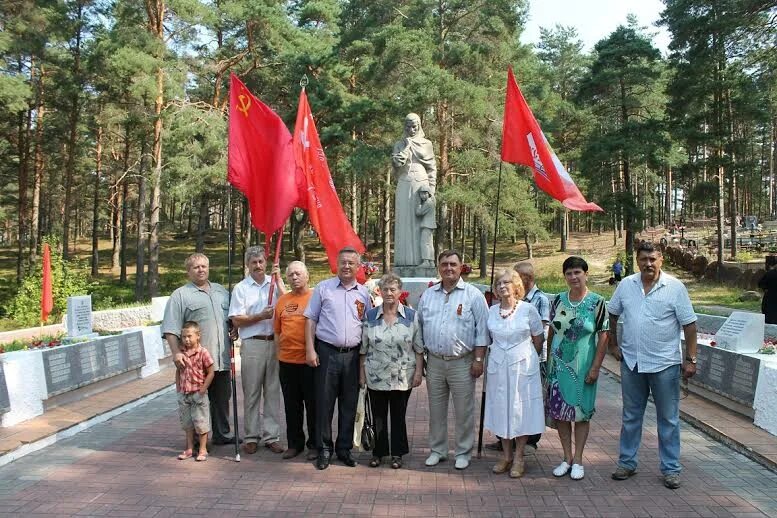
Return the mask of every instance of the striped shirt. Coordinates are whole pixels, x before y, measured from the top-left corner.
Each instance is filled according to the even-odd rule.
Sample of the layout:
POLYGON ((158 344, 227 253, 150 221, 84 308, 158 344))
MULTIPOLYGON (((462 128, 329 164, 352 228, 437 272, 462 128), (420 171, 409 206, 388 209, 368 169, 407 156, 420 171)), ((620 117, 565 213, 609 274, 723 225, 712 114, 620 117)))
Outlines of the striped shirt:
POLYGON ((449 356, 459 356, 470 351, 475 347, 486 347, 490 342, 487 329, 488 309, 485 298, 479 289, 461 279, 450 293, 445 293, 441 282, 425 290, 418 304, 419 321, 424 344, 427 350, 434 354, 449 356))
POLYGON ((550 305, 548 297, 538 288, 536 283, 531 290, 524 296, 523 300, 532 304, 538 312, 543 323, 546 323, 550 321, 550 305))
POLYGON ((631 371, 637 364, 639 373, 652 373, 661 371, 671 366, 682 363, 682 357, 680 340, 682 327, 695 322, 697 318, 692 306, 685 286, 676 278, 662 271, 659 278, 648 294, 644 294, 640 273, 636 273, 625 278, 618 286, 608 306, 609 313, 623 318, 623 330, 621 340, 621 348, 624 360, 631 371))

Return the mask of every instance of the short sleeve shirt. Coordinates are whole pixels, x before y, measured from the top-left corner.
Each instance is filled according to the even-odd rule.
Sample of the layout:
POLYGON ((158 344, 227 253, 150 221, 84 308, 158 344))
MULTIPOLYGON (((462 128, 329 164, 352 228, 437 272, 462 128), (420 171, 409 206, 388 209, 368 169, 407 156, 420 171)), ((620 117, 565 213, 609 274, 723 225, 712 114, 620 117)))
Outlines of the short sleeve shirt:
POLYGON ((423 343, 418 324, 417 312, 400 304, 396 321, 388 325, 383 319, 383 307, 379 306, 367 312, 364 323, 360 353, 365 356, 365 370, 368 389, 384 391, 394 390, 405 391, 411 388, 416 365, 416 354, 423 354, 423 343))
POLYGON ((418 311, 424 345, 432 354, 451 356, 461 356, 474 348, 487 346, 490 342, 487 329, 488 307, 484 296, 479 289, 459 278, 457 285, 449 292, 444 291, 441 281, 424 291, 418 304, 418 311))
POLYGON ((184 368, 176 371, 176 379, 177 391, 186 394, 196 392, 200 390, 204 382, 207 375, 207 370, 214 362, 207 349, 200 347, 196 350, 183 350, 185 366, 184 368))
POLYGON ((316 287, 304 312, 305 317, 316 322, 316 335, 318 339, 338 347, 357 347, 361 344, 362 330, 362 320, 367 310, 372 308, 370 297, 366 287, 356 282, 348 286, 343 285, 337 276, 320 282, 316 287))
POLYGON ((229 294, 224 287, 216 283, 209 283, 209 290, 203 290, 190 282, 175 290, 168 301, 161 326, 161 332, 163 336, 168 333, 180 337, 183 324, 187 321, 195 321, 200 325, 201 346, 207 349, 214 361, 214 370, 219 371, 230 370, 230 345, 228 333, 228 324, 229 294))
POLYGON ((275 307, 274 322, 274 330, 279 347, 277 354, 279 361, 287 363, 304 364, 306 359, 305 344, 305 326, 306 320, 304 312, 313 293, 313 290, 308 290, 302 294, 296 294, 290 291, 280 297, 275 307))
POLYGON ((639 373, 651 373, 658 372, 674 365, 682 363, 682 358, 680 342, 682 326, 690 324, 697 320, 686 288, 678 279, 662 271, 658 280, 647 295, 644 294, 640 272, 627 277, 618 285, 608 306, 609 314, 623 317, 623 330, 621 340, 621 348, 624 360, 631 371, 637 364, 639 373))
MULTIPOLYGON (((262 311, 268 304, 268 300, 271 283, 271 276, 265 274, 263 283, 259 284, 249 275, 235 286, 233 290, 229 310, 229 317, 240 315, 241 316, 253 315, 262 311)), ((273 323, 272 319, 267 319, 248 325, 237 328, 241 340, 259 335, 269 335, 273 333, 273 323)))

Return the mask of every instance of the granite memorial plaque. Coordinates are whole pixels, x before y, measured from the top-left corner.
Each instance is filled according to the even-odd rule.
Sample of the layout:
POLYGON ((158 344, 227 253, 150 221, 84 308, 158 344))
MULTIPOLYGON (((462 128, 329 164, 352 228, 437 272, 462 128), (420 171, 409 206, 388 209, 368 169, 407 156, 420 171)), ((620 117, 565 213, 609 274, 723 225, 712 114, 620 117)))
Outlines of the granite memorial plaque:
POLYGON ((4 366, 2 362, 0 362, 0 413, 4 413, 10 411, 10 402, 8 390, 4 370, 4 366))
POLYGON ((760 365, 760 360, 753 357, 698 343, 697 350, 697 372, 695 376, 689 379, 689 383, 697 385, 745 405, 752 406, 754 400, 760 365))
POLYGON ((763 314, 758 313, 742 312, 734 311, 727 319, 715 335, 715 341, 720 349, 741 353, 755 353, 763 346, 765 318, 763 314))
POLYGON ((43 351, 42 354, 44 366, 44 371, 47 384, 47 392, 50 395, 70 390, 76 387, 80 384, 80 365, 76 365, 79 360, 77 356, 77 350, 72 346, 61 346, 56 348, 43 351))
POLYGON ((69 337, 76 337, 86 335, 92 333, 92 308, 90 295, 80 296, 68 297, 67 302, 67 315, 66 324, 69 337))
POLYGON ((142 341, 142 332, 137 332, 133 333, 130 333, 120 336, 125 341, 127 353, 127 368, 130 369, 145 365, 145 352, 142 341))

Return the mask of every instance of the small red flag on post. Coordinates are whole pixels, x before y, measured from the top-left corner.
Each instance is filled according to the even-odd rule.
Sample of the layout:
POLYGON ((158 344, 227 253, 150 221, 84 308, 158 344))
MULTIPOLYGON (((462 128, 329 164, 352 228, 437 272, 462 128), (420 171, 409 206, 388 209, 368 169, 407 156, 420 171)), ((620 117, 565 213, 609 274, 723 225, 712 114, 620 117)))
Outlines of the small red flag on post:
POLYGON ((304 88, 303 87, 300 97, 293 141, 293 147, 296 164, 304 174, 307 187, 307 200, 300 200, 300 206, 308 211, 310 221, 327 253, 331 271, 335 272, 337 268, 337 254, 343 247, 350 246, 362 254, 366 249, 351 225, 343 210, 333 182, 319 138, 304 88))
POLYGON ((580 211, 604 211, 599 206, 586 200, 550 146, 520 90, 510 67, 508 71, 507 89, 504 113, 501 159, 506 162, 532 167, 535 182, 539 188, 571 210, 580 211))
POLYGON ((41 305, 41 322, 45 323, 53 309, 53 298, 52 283, 51 264, 50 247, 48 243, 44 243, 43 247, 42 276, 41 305))
POLYGON ((269 236, 282 227, 298 202, 301 183, 297 181, 291 134, 277 114, 253 95, 235 75, 231 73, 230 80, 229 136, 228 153, 228 181, 244 194, 248 200, 253 226, 269 236))

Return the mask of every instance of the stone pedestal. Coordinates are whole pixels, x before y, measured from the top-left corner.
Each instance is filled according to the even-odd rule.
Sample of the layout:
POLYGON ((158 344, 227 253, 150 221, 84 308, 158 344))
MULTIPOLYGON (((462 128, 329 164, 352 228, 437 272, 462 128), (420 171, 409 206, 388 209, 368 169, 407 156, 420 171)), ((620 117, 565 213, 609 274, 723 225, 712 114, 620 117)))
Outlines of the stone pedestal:
POLYGON ((435 279, 438 274, 436 267, 410 266, 394 266, 393 271, 403 278, 428 278, 435 279))

